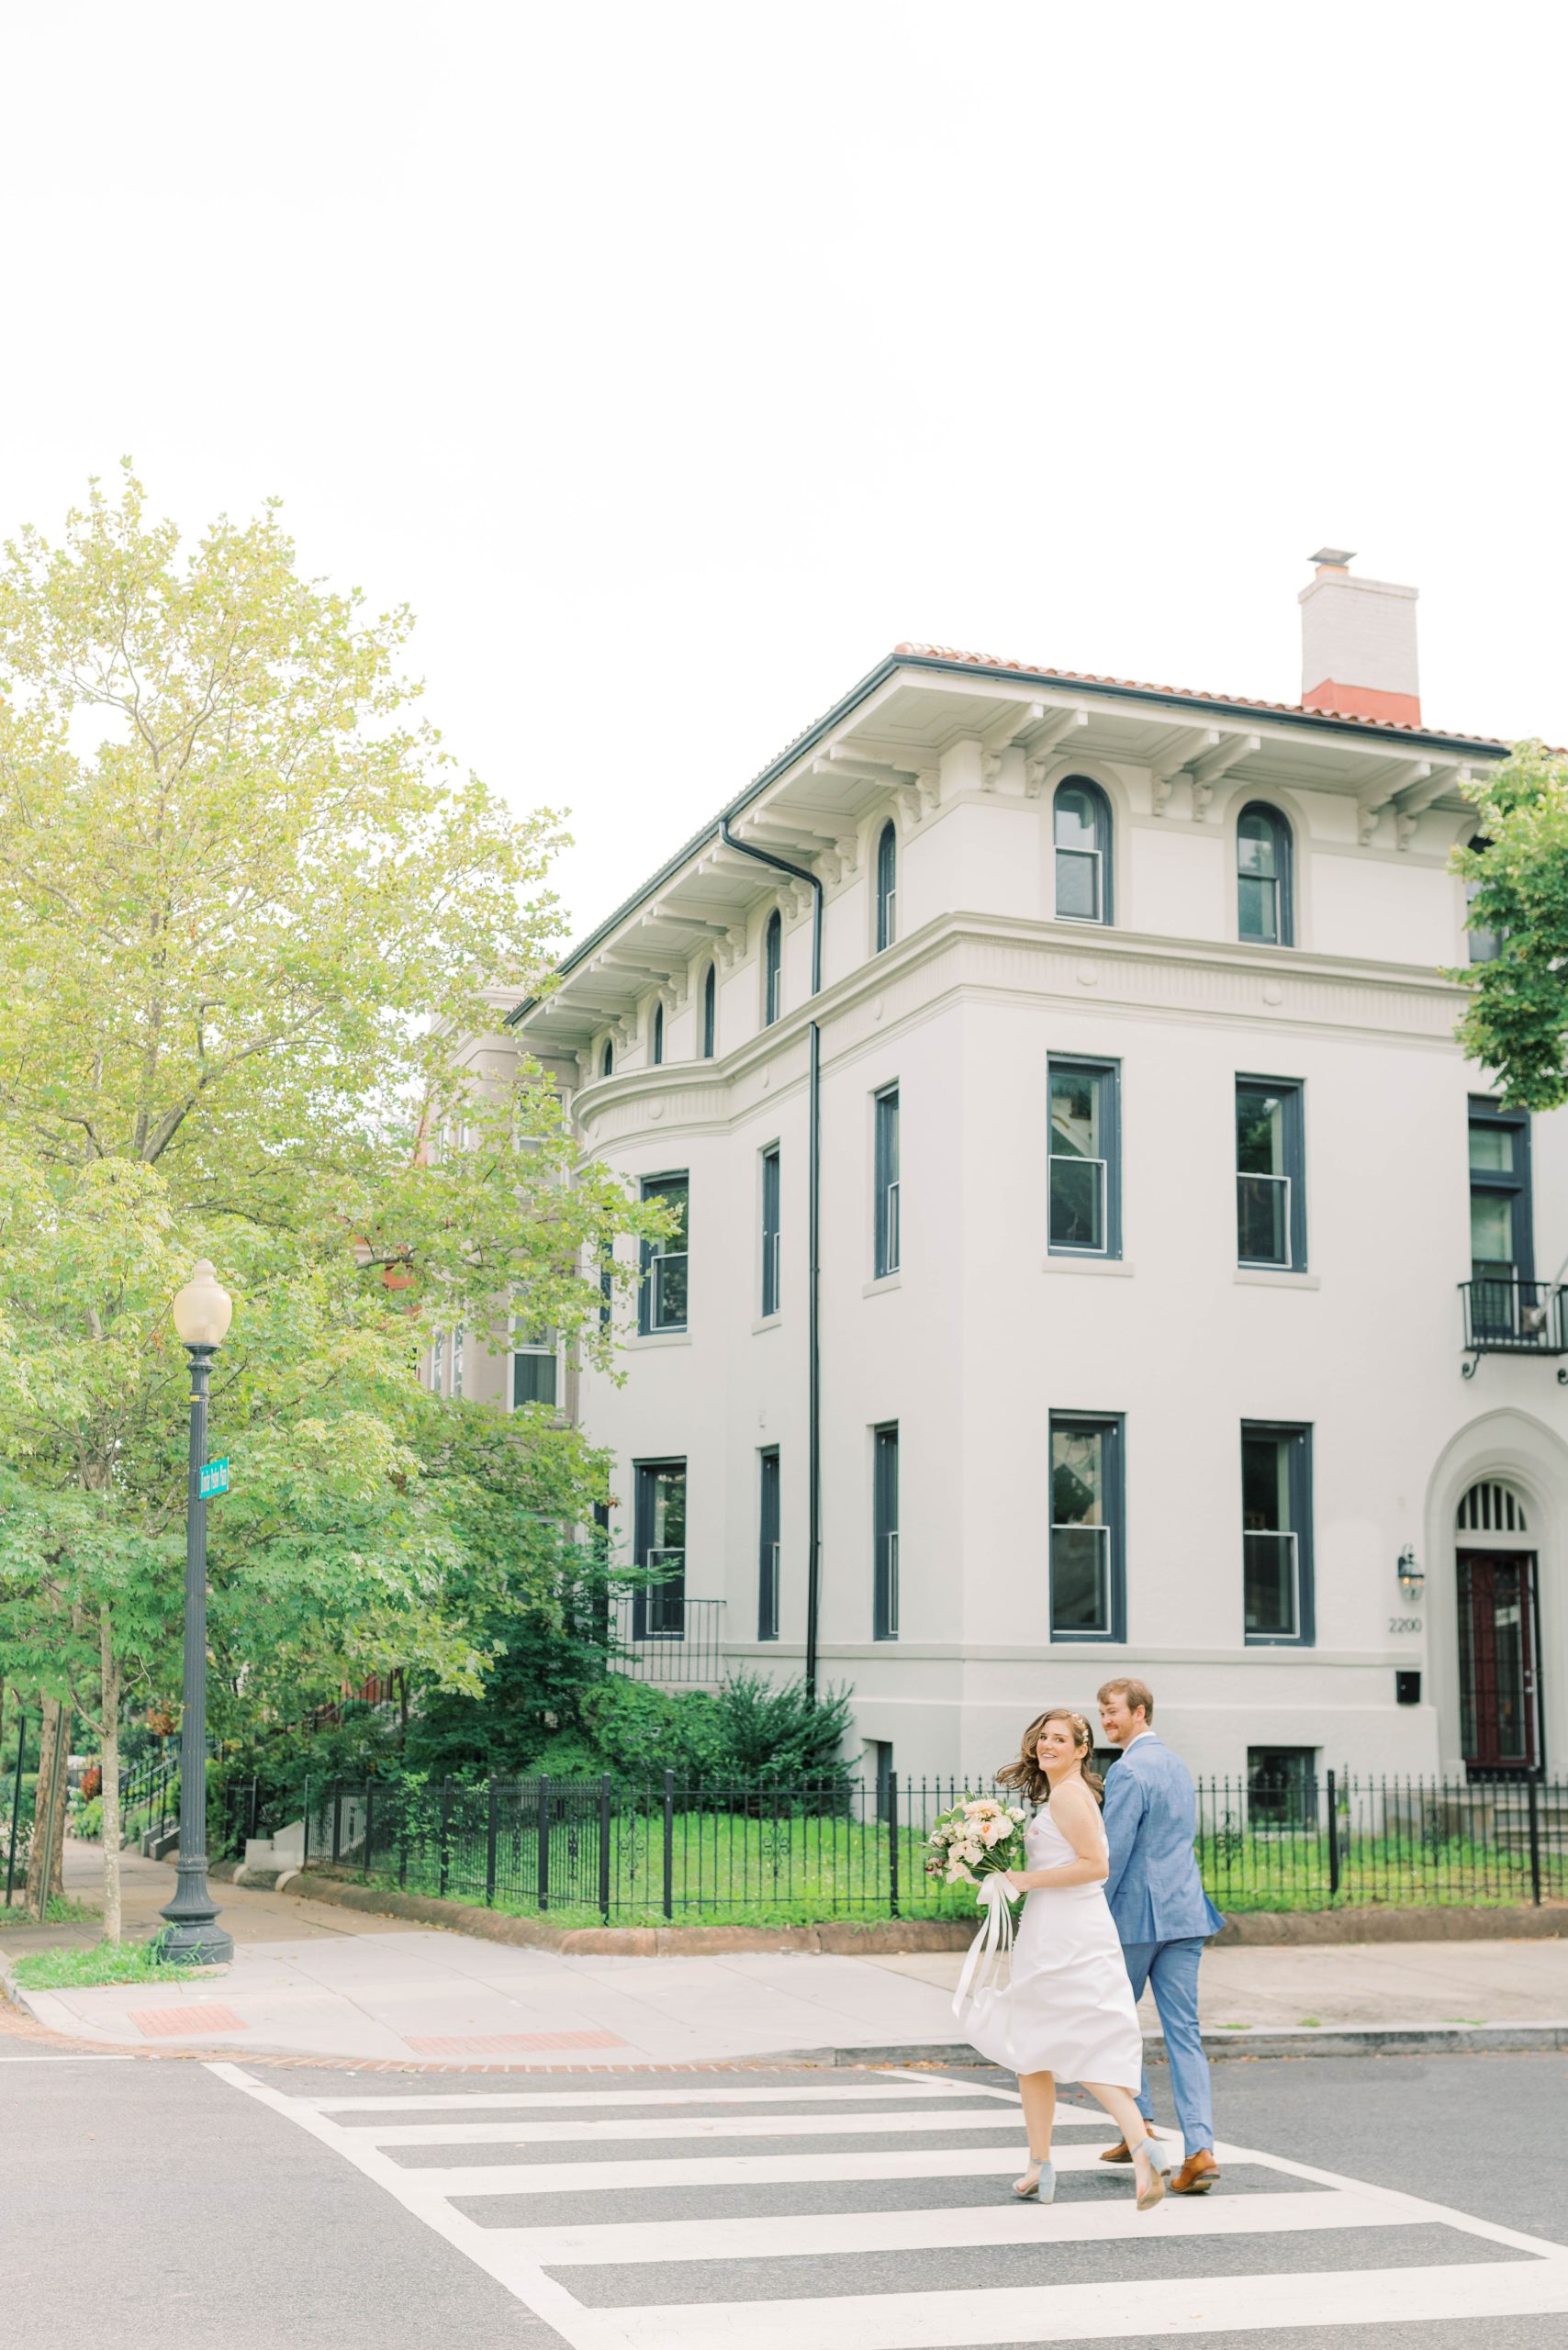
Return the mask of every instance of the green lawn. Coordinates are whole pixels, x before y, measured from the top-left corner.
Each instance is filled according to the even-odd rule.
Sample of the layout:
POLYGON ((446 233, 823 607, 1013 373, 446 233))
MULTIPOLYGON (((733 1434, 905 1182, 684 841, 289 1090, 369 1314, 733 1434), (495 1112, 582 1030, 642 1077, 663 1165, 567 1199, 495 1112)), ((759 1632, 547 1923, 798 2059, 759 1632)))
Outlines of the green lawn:
POLYGON ((150 1942, 101 1943, 87 1950, 38 1951, 16 1959, 10 1971, 17 1986, 25 1989, 68 1989, 147 1982, 167 1983, 175 1976, 207 1976, 224 1971, 220 1968, 175 1967, 161 1958, 159 1940, 150 1942))

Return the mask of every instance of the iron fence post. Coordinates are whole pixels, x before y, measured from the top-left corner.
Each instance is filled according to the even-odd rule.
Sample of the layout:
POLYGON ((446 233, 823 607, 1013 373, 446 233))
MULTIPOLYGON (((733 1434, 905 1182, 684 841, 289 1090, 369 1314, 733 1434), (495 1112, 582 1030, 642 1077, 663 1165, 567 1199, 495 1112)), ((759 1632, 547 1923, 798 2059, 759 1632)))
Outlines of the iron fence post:
POLYGON ((494 1907, 497 1874, 498 1822, 498 1783, 493 1771, 488 1781, 487 1827, 486 1899, 487 1907, 494 1907))
POLYGON ((1335 1771, 1330 1767, 1326 1773, 1327 1820, 1327 1845, 1330 1899, 1338 1894, 1340 1877, 1340 1862, 1338 1826, 1337 1801, 1337 1779, 1335 1771))
POLYGON ((334 1867, 340 1864, 341 1852, 342 1795, 342 1780, 334 1780, 331 1854, 331 1863, 334 1867))
POLYGON ((673 1919, 674 1774, 673 1770, 666 1769, 664 1775, 663 1816, 663 1912, 666 1920, 673 1919))
POLYGON ((611 1824, 611 1778, 607 1773, 601 1778, 599 1797, 599 1906, 607 1925, 610 1915, 610 1844, 611 1824))
POLYGON ((365 1791, 365 1805, 363 1844, 362 1878, 364 1883, 369 1883, 374 1818, 374 1781, 367 1778, 365 1791))
POLYGON ((889 1772, 887 1785, 887 1801, 889 1841, 890 1915, 896 1919, 900 1913, 898 1782, 896 1773, 889 1772))
POLYGON ((439 1890, 441 1897, 444 1897, 448 1888, 451 1800, 451 1780, 449 1776, 442 1780, 439 1820, 439 1890))
POLYGON ((547 1774, 539 1780, 537 1838, 536 1887, 537 1906, 542 1912, 548 1908, 550 1862, 550 1818, 552 1794, 551 1778, 547 1774))
POLYGON ((310 1852, 311 1809, 310 1805, 310 1777, 307 1772, 303 1785, 303 1818, 302 1868, 308 1867, 310 1852))
POLYGON ((1532 1773, 1528 1782, 1529 1843, 1532 1904, 1540 1908, 1542 1900, 1538 1781, 1532 1773))

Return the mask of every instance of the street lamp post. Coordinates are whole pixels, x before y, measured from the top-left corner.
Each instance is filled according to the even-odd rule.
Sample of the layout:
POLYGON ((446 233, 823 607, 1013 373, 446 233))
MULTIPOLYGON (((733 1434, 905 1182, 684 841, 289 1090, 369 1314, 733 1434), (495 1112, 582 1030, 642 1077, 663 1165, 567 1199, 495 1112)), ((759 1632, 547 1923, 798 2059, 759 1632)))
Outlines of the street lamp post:
POLYGON ((199 1475, 207 1455, 207 1392, 211 1360, 229 1328, 232 1305, 205 1258, 172 1304, 175 1327, 190 1356, 191 1377, 179 1841, 175 1894, 162 1913, 170 1927, 162 1953, 171 1963, 199 1964, 227 1962, 233 1956, 233 1939, 217 1922, 218 1909, 207 1886, 206 1849, 207 1506, 199 1475))

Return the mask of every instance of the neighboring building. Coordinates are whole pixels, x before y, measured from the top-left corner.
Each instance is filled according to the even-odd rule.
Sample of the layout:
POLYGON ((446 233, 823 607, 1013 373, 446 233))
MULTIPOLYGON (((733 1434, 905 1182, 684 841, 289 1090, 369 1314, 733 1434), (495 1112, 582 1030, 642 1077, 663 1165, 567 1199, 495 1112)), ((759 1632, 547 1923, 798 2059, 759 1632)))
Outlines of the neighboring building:
POLYGON ((630 1628, 672 1679, 729 1662, 854 1684, 857 1730, 882 1771, 973 1775, 1002 1761, 1029 1712, 1132 1669, 1156 1684, 1162 1727, 1204 1773, 1536 1768, 1568 1746, 1568 1427, 1562 1294, 1548 1281, 1568 1252, 1568 1119, 1506 1115, 1452 1041, 1462 991, 1439 973, 1474 952, 1449 852, 1473 829, 1460 784, 1507 746, 1421 725, 1412 590, 1354 578, 1331 549, 1304 595, 1305 698, 1297 708, 1132 684, 901 645, 565 961, 558 990, 512 1021, 567 1091, 583 1151, 684 1210, 680 1233, 647 1260, 621 1385, 584 1371, 578 1408, 619 1463, 617 1522, 628 1550, 667 1578, 630 1628), (818 1327, 812 1315, 813 1068, 820 1123, 818 1327))

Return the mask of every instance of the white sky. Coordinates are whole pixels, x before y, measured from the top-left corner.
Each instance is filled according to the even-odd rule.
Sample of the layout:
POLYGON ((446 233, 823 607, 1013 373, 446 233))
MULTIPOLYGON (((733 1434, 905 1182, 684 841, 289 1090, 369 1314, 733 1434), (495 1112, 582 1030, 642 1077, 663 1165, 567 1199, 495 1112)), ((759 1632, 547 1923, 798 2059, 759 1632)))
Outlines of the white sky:
POLYGON ((558 875, 577 930, 595 920, 902 637, 1147 679, 1294 700, 1300 688, 1296 594, 1322 542, 1358 549, 1360 571, 1419 586, 1424 714, 1437 726, 1564 741, 1562 17, 1542 6, 405 6, 342 0, 230 8, 74 1, 11 14, 6 28, 0 532, 30 520, 53 532, 89 476, 133 452, 153 498, 190 530, 279 491, 308 568, 414 607, 429 709, 459 755, 519 802, 569 805, 578 843, 558 875))

